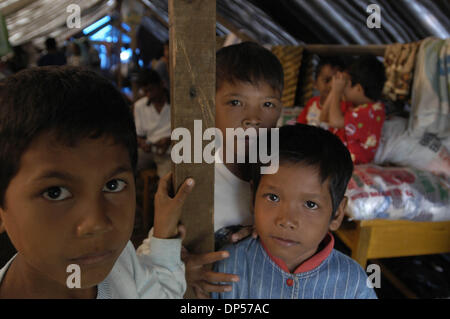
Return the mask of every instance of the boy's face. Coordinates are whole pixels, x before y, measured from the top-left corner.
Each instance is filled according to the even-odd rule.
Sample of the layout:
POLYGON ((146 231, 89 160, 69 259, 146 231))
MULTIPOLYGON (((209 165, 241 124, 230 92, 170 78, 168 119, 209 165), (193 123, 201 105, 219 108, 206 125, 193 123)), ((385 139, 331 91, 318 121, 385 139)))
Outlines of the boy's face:
POLYGON ((216 127, 220 129, 225 139, 226 137, 226 128, 234 128, 232 129, 242 128, 245 130, 249 128, 275 128, 282 109, 281 94, 266 83, 262 82, 256 86, 250 83, 240 81, 233 83, 224 81, 216 93, 216 127))
POLYGON ((321 185, 318 171, 315 167, 298 164, 281 164, 277 173, 262 176, 255 198, 255 224, 258 235, 271 254, 283 260, 291 272, 296 269, 301 263, 316 253, 318 246, 329 230, 333 231, 338 229, 342 220, 346 200, 342 201, 335 216, 331 220, 332 204, 328 180, 321 185))
POLYGON ((58 142, 51 133, 43 133, 33 140, 29 147, 22 155, 18 173, 11 181, 6 191, 4 208, 0 208, 0 225, 4 226, 12 242, 19 253, 14 263, 21 261, 21 268, 26 278, 33 278, 50 285, 60 284, 65 288, 67 279, 70 273, 65 272, 69 264, 78 264, 81 269, 81 288, 93 287, 105 279, 130 238, 133 229, 135 208, 135 189, 133 171, 127 150, 123 145, 114 144, 112 138, 83 139, 72 147, 65 146, 58 142))
POLYGON ((346 100, 354 104, 355 105, 360 105, 365 98, 364 90, 360 84, 356 84, 352 86, 351 79, 349 75, 347 75, 348 79, 344 91, 344 96, 346 100))
POLYGON ((316 87, 320 94, 321 102, 322 105, 325 101, 331 89, 332 79, 332 77, 337 73, 338 69, 335 67, 333 67, 329 64, 325 64, 327 65, 322 66, 318 75, 315 83, 316 87))
POLYGON ((163 86, 161 82, 160 84, 149 84, 145 86, 144 85, 141 89, 145 95, 148 99, 149 103, 158 102, 162 100, 165 94, 163 86))

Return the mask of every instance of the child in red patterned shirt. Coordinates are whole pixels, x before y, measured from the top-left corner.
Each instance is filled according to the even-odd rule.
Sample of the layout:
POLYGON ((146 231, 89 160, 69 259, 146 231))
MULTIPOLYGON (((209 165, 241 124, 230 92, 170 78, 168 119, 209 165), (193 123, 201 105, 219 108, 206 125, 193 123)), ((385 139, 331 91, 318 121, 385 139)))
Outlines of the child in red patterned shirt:
MULTIPOLYGON (((336 74, 336 73, 344 70, 345 68, 344 62, 340 59, 336 57, 321 57, 316 68, 316 73, 314 85, 315 88, 320 94, 309 99, 302 111, 297 118, 297 123, 306 124, 314 126, 319 126, 321 123, 321 116, 323 116, 321 111, 325 101, 331 90, 332 79, 336 74)), ((341 106, 344 112, 346 105, 344 101, 341 106)))
POLYGON ((338 72, 333 78, 331 91, 324 104, 324 110, 328 110, 328 126, 338 129, 337 134, 350 151, 352 159, 355 164, 362 164, 372 162, 379 144, 382 128, 385 118, 385 111, 384 104, 379 101, 386 78, 383 64, 373 56, 364 56, 355 61, 350 68, 348 74, 338 72), (351 103, 351 105, 344 113, 340 106, 342 98, 351 103))

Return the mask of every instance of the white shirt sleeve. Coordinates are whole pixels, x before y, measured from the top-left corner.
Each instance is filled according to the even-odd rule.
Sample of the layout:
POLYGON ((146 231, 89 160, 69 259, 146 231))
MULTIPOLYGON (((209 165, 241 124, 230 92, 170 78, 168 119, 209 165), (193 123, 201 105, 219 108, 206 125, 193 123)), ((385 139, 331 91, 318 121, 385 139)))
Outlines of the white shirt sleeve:
POLYGON ((136 132, 137 136, 144 137, 146 136, 146 132, 144 128, 142 116, 141 111, 140 113, 141 109, 142 99, 135 103, 134 112, 134 117, 136 129, 136 132))
POLYGON ((162 239, 151 236, 150 239, 150 252, 147 254, 142 254, 137 257, 143 265, 148 266, 146 272, 149 280, 137 281, 138 295, 142 298, 182 299, 186 290, 185 269, 184 263, 181 260, 181 239, 162 239))
POLYGON ((148 240, 149 244, 149 248, 148 252, 138 255, 136 253, 133 244, 129 242, 106 279, 98 286, 98 298, 103 299, 181 299, 186 291, 185 268, 184 264, 181 260, 181 239, 165 239, 155 238, 151 236, 148 240))

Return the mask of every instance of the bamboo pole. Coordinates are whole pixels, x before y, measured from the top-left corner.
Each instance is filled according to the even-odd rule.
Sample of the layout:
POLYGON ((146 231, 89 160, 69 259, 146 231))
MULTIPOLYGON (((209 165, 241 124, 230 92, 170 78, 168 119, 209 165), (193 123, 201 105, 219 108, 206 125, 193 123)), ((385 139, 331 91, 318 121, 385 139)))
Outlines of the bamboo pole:
POLYGON ((304 49, 309 51, 309 52, 318 54, 323 55, 335 55, 339 54, 352 55, 359 55, 372 54, 378 56, 384 56, 385 51, 388 45, 338 45, 334 44, 330 45, 322 44, 311 44, 309 45, 301 45, 304 49))

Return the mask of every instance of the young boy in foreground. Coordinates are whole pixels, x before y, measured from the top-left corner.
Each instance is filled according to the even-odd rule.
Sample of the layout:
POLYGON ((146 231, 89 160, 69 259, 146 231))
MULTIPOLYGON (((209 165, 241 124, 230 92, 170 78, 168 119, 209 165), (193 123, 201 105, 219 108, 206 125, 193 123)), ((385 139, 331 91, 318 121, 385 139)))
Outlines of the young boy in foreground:
POLYGON ((156 198, 155 209, 154 237, 151 242, 152 249, 150 254, 137 257, 130 239, 133 230, 135 209, 135 177, 137 153, 136 132, 132 114, 120 93, 105 79, 93 72, 77 68, 47 67, 23 71, 7 79, 0 91, 0 231, 6 231, 18 253, 0 270, 0 298, 182 298, 186 287, 183 264, 180 258, 181 238, 177 238, 182 202, 192 187, 186 181, 174 199, 169 198, 170 174, 162 179, 156 198), (76 279, 72 281, 68 278, 77 267, 79 271, 79 287, 76 279))
POLYGON ((351 258, 333 249, 334 241, 331 231, 337 231, 343 218, 346 202, 345 191, 352 174, 353 166, 349 152, 338 138, 328 131, 312 126, 298 124, 294 126, 288 126, 280 128, 280 166, 278 172, 274 174, 261 175, 256 168, 253 180, 255 224, 259 239, 249 238, 226 248, 230 254, 229 258, 216 263, 215 271, 237 274, 242 279, 233 285, 232 291, 212 294, 216 298, 259 298, 274 299, 285 298, 289 299, 334 298, 377 298, 372 288, 368 288, 366 282, 367 276, 362 268, 351 258))

